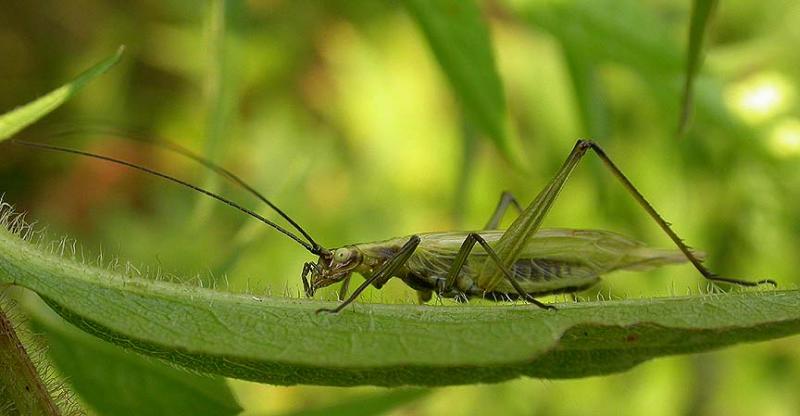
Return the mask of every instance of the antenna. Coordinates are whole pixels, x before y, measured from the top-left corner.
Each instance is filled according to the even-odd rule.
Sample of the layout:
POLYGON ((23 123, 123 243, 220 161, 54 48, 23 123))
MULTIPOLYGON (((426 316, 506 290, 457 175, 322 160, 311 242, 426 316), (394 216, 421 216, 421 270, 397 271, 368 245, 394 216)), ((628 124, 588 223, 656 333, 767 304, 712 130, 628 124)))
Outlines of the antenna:
POLYGON ((11 139, 9 142, 28 147, 79 155, 114 163, 144 172, 167 180, 202 193, 240 211, 245 213, 255 218, 294 240, 313 254, 318 255, 325 251, 322 247, 313 242, 310 244, 284 228, 249 209, 238 204, 215 193, 182 180, 146 167, 142 166, 126 161, 106 156, 64 147, 46 144, 35 143, 16 139, 11 139))
MULTIPOLYGON (((116 138, 129 140, 165 149, 191 159, 246 190, 273 209, 279 215, 292 225, 295 229, 301 233, 316 250, 322 250, 322 246, 317 243, 307 232, 281 209, 273 203, 238 176, 225 168, 191 151, 185 147, 177 143, 164 139, 160 139, 156 141, 144 137, 128 134, 111 129, 97 129, 89 132, 91 133, 112 135, 116 138)), ((63 132, 53 134, 53 136, 64 136, 81 133, 83 131, 75 130, 67 130, 63 132)))

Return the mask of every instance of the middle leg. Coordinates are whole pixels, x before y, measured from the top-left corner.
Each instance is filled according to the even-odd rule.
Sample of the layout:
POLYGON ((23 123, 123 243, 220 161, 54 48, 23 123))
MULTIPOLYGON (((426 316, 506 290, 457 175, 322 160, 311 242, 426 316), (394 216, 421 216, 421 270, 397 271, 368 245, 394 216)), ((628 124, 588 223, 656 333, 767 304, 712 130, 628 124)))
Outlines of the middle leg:
POLYGON ((462 244, 456 257, 449 271, 442 291, 449 291, 454 287, 456 280, 468 258, 476 243, 480 244, 487 253, 492 261, 501 269, 504 276, 512 286, 520 297, 533 304, 544 309, 557 309, 553 306, 544 304, 525 291, 514 278, 508 268, 503 265, 495 252, 489 244, 477 233, 469 233, 462 244))
POLYGON ((498 228, 509 206, 514 206, 518 215, 522 213, 523 209, 513 194, 507 191, 503 191, 501 194, 500 200, 493 214, 483 229, 486 230, 494 230, 498 228))

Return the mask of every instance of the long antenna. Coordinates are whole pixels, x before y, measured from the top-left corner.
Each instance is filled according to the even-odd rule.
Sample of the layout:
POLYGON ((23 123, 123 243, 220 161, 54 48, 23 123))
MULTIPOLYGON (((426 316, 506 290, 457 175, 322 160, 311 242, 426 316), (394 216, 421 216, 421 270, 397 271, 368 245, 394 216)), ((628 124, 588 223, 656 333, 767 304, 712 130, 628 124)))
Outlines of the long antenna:
MULTIPOLYGON (((176 153, 191 159, 216 173, 241 187, 253 195, 273 209, 276 213, 288 222, 308 240, 312 247, 316 249, 321 249, 321 246, 298 224, 281 209, 273 203, 238 176, 225 168, 207 159, 200 156, 181 145, 165 139, 160 139, 156 141, 134 135, 125 134, 111 129, 107 131, 100 129, 96 133, 114 135, 116 138, 134 141, 162 148, 176 153)), ((62 136, 80 133, 85 133, 85 131, 72 131, 68 130, 63 132, 54 134, 54 136, 62 136)))
POLYGON ((294 240, 315 255, 320 255, 323 249, 319 246, 313 246, 279 225, 267 219, 251 210, 221 196, 215 193, 166 174, 127 161, 65 147, 30 142, 16 139, 11 139, 9 142, 24 146, 84 156, 126 166, 173 182, 188 188, 193 189, 243 212, 255 218, 294 240))

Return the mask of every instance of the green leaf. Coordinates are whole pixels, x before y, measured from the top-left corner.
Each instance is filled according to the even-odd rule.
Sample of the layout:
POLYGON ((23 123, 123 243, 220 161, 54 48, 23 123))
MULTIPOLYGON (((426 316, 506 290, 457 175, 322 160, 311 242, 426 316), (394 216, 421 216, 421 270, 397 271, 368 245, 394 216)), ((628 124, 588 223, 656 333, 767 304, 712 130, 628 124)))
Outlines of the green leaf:
MULTIPOLYGON (((654 357, 706 351, 739 343, 772 339, 800 332, 800 291, 741 292, 700 296, 561 304, 559 311, 545 311, 531 305, 458 306, 459 307, 357 304, 338 315, 315 314, 320 306, 332 307, 331 302, 234 294, 128 276, 76 262, 24 241, 4 229, 0 229, 0 283, 17 284, 38 293, 54 310, 76 326, 107 341, 202 372, 274 384, 359 385, 446 385, 496 382, 522 376, 549 378, 585 377, 623 371, 654 357)), ((28 230, 10 223, 8 209, 1 221, 20 233, 28 230)), ((66 244, 52 246, 56 252, 69 251, 66 244)))
POLYGON ((694 0, 693 3, 691 20, 689 34, 689 47, 687 53, 686 69, 681 106, 681 113, 678 128, 679 134, 683 134, 687 128, 691 114, 692 104, 693 84, 702 62, 702 52, 705 33, 709 22, 717 6, 717 0, 694 0))
POLYGON ((481 132, 491 138, 502 155, 517 166, 525 166, 517 140, 510 132, 503 88, 497 71, 488 29, 475 2, 471 0, 405 0, 404 3, 411 15, 420 27, 435 56, 451 84, 454 92, 460 101, 466 116, 481 132))
POLYGON ((64 324, 56 317, 49 317, 39 311, 31 317, 32 328, 44 334, 47 341, 49 357, 60 373, 65 376, 75 392, 80 395, 84 403, 100 415, 237 415, 241 409, 223 378, 198 375, 177 369, 155 359, 145 357, 99 340, 64 324))
POLYGON ((284 416, 365 416, 380 415, 419 399, 430 393, 430 390, 422 389, 397 389, 385 393, 371 394, 364 397, 360 397, 332 405, 288 413, 284 416))
POLYGON ((124 50, 122 46, 113 55, 100 62, 78 76, 70 82, 31 102, 8 112, 0 116, 0 142, 7 139, 19 131, 43 117, 57 108, 81 89, 90 81, 105 72, 118 62, 124 50))

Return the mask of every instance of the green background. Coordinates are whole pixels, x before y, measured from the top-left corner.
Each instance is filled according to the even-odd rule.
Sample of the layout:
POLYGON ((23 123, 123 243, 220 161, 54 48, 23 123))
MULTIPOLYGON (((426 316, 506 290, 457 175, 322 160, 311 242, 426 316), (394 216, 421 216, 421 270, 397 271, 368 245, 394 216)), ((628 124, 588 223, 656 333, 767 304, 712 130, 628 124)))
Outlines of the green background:
MULTIPOLYGON (((691 6, 688 2, 663 1, 539 2, 480 2, 503 90, 498 97, 491 76, 458 83, 452 75, 475 61, 443 58, 417 2, 275 1, 223 3, 170 1, 121 4, 90 1, 7 4, 0 19, 0 113, 61 84, 124 43, 128 49, 121 63, 21 138, 74 146, 143 163, 219 190, 256 208, 256 201, 237 190, 228 189, 187 161, 139 144, 114 139, 115 134, 168 138, 200 152, 234 170, 287 211, 323 245, 334 246, 426 231, 480 228, 488 218, 502 189, 513 191, 524 204, 531 200, 563 161, 578 136, 596 139, 688 243, 706 252, 709 267, 725 275, 775 278, 784 289, 796 287, 800 197, 800 120, 798 113, 800 14, 791 1, 723 2, 710 23, 705 61, 696 84, 695 111, 685 135, 677 136, 691 6), (469 87, 494 92, 472 103, 500 102, 482 110, 500 117, 506 134, 497 134, 470 108, 469 87)), ((250 220, 184 190, 115 166, 3 145, 0 179, 5 198, 56 235, 69 234, 83 243, 87 253, 115 256, 178 276, 198 276, 234 290, 299 296, 301 264, 312 258, 294 243, 250 220)), ((796 414, 800 409, 800 363, 797 337, 762 344, 742 346, 715 353, 653 360, 621 375, 569 381, 518 380, 497 385, 442 388, 396 414, 472 414, 482 410, 518 414, 796 414)), ((545 225, 613 229, 663 247, 670 242, 591 155, 577 170, 545 225)), ((335 403, 377 388, 272 387, 231 380, 236 397, 247 411, 279 412, 335 403)), ((582 297, 642 297, 704 291, 707 285, 688 265, 651 272, 614 274, 582 297)), ((410 302, 415 294, 398 281, 365 295, 364 302, 410 302)))

